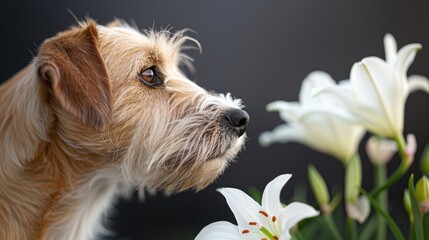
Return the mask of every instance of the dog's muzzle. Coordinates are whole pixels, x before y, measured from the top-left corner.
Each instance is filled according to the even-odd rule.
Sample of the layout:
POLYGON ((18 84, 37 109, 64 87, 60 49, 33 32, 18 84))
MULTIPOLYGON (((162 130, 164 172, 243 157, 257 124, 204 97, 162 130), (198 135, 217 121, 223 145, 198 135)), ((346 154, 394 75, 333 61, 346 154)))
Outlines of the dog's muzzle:
POLYGON ((234 132, 240 137, 245 133, 247 126, 249 122, 249 116, 247 112, 243 110, 239 109, 231 109, 227 111, 226 112, 222 119, 222 123, 225 127, 230 128, 234 132))

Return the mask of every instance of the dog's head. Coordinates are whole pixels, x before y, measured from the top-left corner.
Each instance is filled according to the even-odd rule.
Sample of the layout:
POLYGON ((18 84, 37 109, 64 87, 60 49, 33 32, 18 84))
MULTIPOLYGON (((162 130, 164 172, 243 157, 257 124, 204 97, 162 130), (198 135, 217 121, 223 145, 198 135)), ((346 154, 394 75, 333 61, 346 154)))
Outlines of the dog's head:
POLYGON ((191 59, 180 51, 187 47, 183 44, 189 40, 199 47, 198 42, 180 32, 172 34, 167 31, 141 33, 135 29, 117 21, 107 26, 98 26, 91 20, 45 41, 41 47, 36 61, 39 77, 46 91, 42 91, 42 95, 52 108, 57 122, 59 135, 72 148, 78 148, 83 153, 95 154, 107 159, 109 165, 120 170, 120 174, 126 182, 152 190, 162 190, 168 193, 193 188, 198 190, 208 185, 222 172, 243 146, 245 139, 245 130, 249 120, 248 114, 242 110, 241 100, 233 99, 229 94, 223 95, 208 92, 188 79, 178 67, 183 64, 190 65, 191 59))

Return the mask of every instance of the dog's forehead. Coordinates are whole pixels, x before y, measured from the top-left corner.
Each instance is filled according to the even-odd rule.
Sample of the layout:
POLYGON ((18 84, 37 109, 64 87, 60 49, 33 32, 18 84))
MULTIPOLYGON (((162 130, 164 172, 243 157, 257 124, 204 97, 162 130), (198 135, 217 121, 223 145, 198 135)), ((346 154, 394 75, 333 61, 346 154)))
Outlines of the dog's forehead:
POLYGON ((101 51, 110 51, 122 54, 122 56, 136 57, 142 60, 148 61, 154 64, 158 64, 165 59, 164 55, 164 51, 160 44, 155 40, 157 39, 152 39, 146 35, 130 27, 110 27, 98 26, 100 39, 99 37, 101 51))
POLYGON ((101 54, 104 59, 114 81, 124 82, 123 80, 134 78, 142 69, 154 66, 161 71, 165 78, 166 87, 172 85, 171 79, 181 79, 181 85, 186 86, 186 89, 195 89, 201 93, 201 88, 187 78, 185 74, 181 71, 180 66, 185 66, 192 70, 193 68, 193 59, 182 52, 183 49, 201 49, 199 42, 193 38, 185 35, 187 29, 172 33, 166 30, 156 31, 152 30, 141 32, 134 28, 127 25, 102 26, 98 26, 100 50, 101 54), (190 42, 190 47, 185 43, 190 42))
POLYGON ((136 61, 140 60, 147 61, 151 64, 162 66, 166 68, 175 67, 182 63, 188 64, 187 62, 190 58, 185 55, 181 52, 183 44, 188 40, 195 41, 199 48, 199 43, 193 39, 183 35, 183 31, 173 34, 165 30, 158 31, 152 30, 141 32, 134 28, 127 25, 124 25, 112 27, 98 26, 100 39, 102 48, 101 51, 120 52, 125 56, 134 57, 136 61))

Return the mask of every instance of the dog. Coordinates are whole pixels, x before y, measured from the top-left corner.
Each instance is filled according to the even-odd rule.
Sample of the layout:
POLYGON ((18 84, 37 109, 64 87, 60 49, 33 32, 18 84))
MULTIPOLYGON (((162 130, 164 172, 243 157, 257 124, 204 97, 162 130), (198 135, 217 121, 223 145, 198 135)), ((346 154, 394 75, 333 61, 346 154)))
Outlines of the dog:
POLYGON ((105 26, 88 19, 44 41, 39 48, 37 55, 31 63, 0 86, 0 240, 24 239, 65 240, 94 239, 102 229, 100 220, 118 194, 129 194, 135 190, 171 194, 189 189, 200 190, 216 179, 233 160, 244 145, 249 116, 243 109, 241 100, 235 99, 229 94, 224 95, 207 91, 188 79, 179 67, 183 65, 191 65, 192 59, 183 53, 189 41, 195 43, 195 48, 200 48, 199 42, 180 31, 173 34, 166 30, 141 32, 121 21, 117 20, 105 26))

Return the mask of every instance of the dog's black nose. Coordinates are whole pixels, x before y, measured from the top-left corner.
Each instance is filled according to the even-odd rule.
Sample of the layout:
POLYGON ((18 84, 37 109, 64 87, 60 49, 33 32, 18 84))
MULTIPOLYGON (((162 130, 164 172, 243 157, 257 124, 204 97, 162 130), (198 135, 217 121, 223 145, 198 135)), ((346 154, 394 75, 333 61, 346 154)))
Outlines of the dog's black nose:
POLYGON ((224 118, 224 123, 233 128, 236 132, 239 137, 243 135, 244 134, 249 121, 249 117, 248 113, 240 109, 230 109, 225 113, 224 118))

